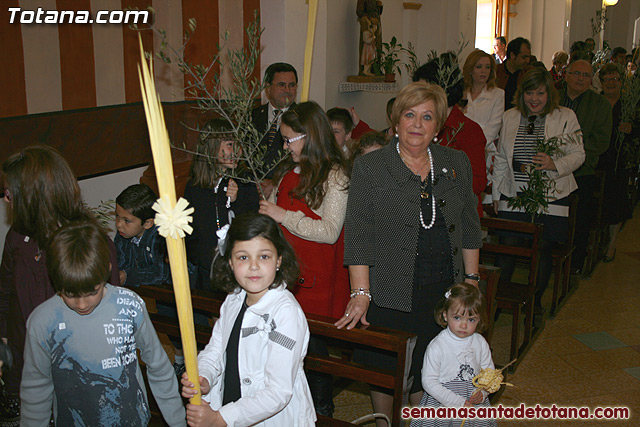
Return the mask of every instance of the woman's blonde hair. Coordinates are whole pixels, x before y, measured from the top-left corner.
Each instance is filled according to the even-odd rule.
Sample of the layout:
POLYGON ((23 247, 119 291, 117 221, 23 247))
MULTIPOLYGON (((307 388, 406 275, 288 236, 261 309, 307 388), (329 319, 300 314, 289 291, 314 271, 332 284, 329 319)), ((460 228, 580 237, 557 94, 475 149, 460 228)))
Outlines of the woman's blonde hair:
POLYGON ((495 88, 496 84, 496 63, 493 56, 479 49, 476 49, 468 55, 463 66, 463 71, 464 87, 466 91, 471 88, 473 84, 472 73, 477 62, 482 58, 488 58, 490 65, 490 74, 486 84, 487 89, 495 88))
POLYGON ((409 84, 401 90, 393 104, 391 118, 392 126, 395 130, 399 122, 401 115, 407 110, 431 100, 435 105, 435 118, 438 131, 443 126, 446 120, 448 106, 446 92, 438 85, 421 81, 417 81, 409 84))
POLYGON ((457 308, 459 312, 465 313, 470 316, 477 315, 479 319, 476 332, 481 333, 488 327, 488 320, 486 311, 485 298, 477 287, 465 282, 460 282, 449 287, 445 293, 445 295, 437 304, 434 313, 435 320, 441 327, 446 328, 448 323, 444 318, 444 314, 451 308, 457 308))
POLYGON ((554 53, 552 57, 552 63, 555 67, 556 64, 566 65, 569 58, 569 56, 566 52, 561 50, 554 53))

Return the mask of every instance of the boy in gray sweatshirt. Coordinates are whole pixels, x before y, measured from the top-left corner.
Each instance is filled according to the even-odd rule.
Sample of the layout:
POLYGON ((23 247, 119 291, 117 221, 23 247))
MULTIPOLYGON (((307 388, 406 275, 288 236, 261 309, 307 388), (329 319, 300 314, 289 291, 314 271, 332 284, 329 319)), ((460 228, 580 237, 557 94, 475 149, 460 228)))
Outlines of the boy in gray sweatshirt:
POLYGON ((57 294, 36 308, 27 320, 27 334, 21 390, 22 409, 21 426, 48 426, 53 407, 54 420, 58 426, 82 425, 109 426, 146 426, 151 418, 144 382, 137 358, 136 348, 146 365, 150 387, 166 421, 171 426, 186 426, 185 413, 173 369, 150 320, 143 300, 131 290, 106 284, 112 267, 109 261, 108 238, 96 223, 90 222, 76 222, 61 227, 51 238, 46 252, 48 273, 57 294))

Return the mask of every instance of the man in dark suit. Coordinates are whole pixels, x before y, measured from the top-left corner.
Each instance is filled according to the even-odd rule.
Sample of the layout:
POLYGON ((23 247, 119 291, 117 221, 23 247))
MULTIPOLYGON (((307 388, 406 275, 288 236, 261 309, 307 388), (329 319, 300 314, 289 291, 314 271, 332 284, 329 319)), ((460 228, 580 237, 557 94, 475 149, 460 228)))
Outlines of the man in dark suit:
POLYGON ((507 46, 506 59, 503 63, 497 65, 496 70, 496 85, 505 91, 505 111, 513 107, 513 100, 518 84, 528 69, 530 69, 529 65, 529 61, 531 54, 531 43, 526 39, 519 37, 509 42, 507 46))
MULTIPOLYGON (((285 63, 272 63, 265 71, 264 80, 265 86, 265 92, 268 102, 252 110, 252 121, 258 132, 264 136, 261 141, 262 145, 266 146, 265 165, 271 165, 283 152, 283 139, 279 129, 282 114, 295 104, 298 80, 296 69, 292 65, 285 63)), ((270 193, 271 186, 268 182, 262 188, 270 193)), ((266 176, 270 179, 273 175, 273 170, 266 176)))

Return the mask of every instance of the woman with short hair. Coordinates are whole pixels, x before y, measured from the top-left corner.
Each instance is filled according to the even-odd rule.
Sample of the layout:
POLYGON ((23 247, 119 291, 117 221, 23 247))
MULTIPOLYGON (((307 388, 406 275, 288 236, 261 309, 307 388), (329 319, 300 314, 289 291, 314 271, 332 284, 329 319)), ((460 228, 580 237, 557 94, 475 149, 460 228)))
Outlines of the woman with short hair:
MULTIPOLYGON (((436 303, 454 282, 466 280, 478 286, 478 261, 481 235, 475 197, 472 188, 472 174, 469 159, 463 152, 432 143, 446 120, 448 104, 444 90, 436 85, 415 81, 402 89, 393 106, 392 125, 397 134, 387 146, 356 159, 353 168, 345 224, 345 265, 349 266, 352 296, 343 316, 337 323, 338 327, 354 328, 358 322, 411 332, 418 335, 409 375, 413 380, 410 397, 412 405, 417 405, 422 397, 421 376, 422 359, 428 342, 441 331, 433 316, 436 303)), ((372 352, 358 352, 353 356, 360 362, 395 371, 396 361, 394 357, 372 352)), ((388 390, 374 388, 371 392, 375 412, 381 412, 390 416, 393 400, 388 390)))

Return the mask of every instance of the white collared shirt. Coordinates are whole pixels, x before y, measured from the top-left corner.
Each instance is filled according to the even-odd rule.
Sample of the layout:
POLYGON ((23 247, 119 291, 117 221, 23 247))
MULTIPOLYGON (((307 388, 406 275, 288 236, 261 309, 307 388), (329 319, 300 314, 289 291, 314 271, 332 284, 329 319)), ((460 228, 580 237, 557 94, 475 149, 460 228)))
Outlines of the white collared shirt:
MULTIPOLYGON (((268 123, 267 127, 268 129, 271 125, 273 121, 276 109, 269 101, 268 106, 268 123)), ((277 119, 278 120, 278 124, 277 128, 279 129, 281 124, 282 116, 290 107, 290 106, 285 108, 279 109, 281 112, 277 119)))

